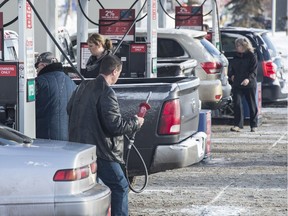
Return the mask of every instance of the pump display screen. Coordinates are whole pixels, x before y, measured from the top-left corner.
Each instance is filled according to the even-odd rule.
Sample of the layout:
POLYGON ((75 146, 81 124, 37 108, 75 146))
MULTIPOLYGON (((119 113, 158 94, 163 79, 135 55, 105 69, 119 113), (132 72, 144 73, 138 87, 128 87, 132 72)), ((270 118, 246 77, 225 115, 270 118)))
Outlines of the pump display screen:
POLYGON ((12 104, 16 104, 18 96, 17 97, 18 89, 18 68, 17 63, 1 62, 0 63, 0 103, 1 105, 12 104))

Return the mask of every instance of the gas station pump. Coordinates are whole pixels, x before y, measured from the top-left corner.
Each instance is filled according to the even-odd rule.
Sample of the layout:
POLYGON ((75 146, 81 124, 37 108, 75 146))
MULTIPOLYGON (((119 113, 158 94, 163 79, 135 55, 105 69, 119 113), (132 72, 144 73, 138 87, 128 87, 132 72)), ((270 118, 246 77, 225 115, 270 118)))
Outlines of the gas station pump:
POLYGON ((115 55, 119 57, 123 63, 122 71, 120 77, 127 77, 132 78, 141 77, 145 77, 147 73, 147 45, 148 44, 144 43, 124 42, 126 43, 122 43, 118 50, 116 51, 115 55))
POLYGON ((14 44, 16 38, 18 40, 12 32, 4 32, 3 25, 3 14, 1 11, 0 16, 0 53, 1 57, 0 66, 0 123, 1 123, 14 129, 18 129, 18 104, 19 100, 18 93, 18 77, 19 65, 16 58, 17 56, 15 52, 15 46, 14 48, 15 42, 14 44), (4 59, 9 59, 10 61, 5 62, 4 59), (6 42, 3 41, 7 38, 6 42))
POLYGON ((0 123, 1 123, 12 128, 17 130, 18 128, 18 102, 19 104, 18 89, 19 85, 18 84, 18 76, 19 66, 18 62, 1 62, 0 65, 0 123))
MULTIPOLYGON (((116 50, 114 54, 121 58, 123 66, 121 77, 147 77, 152 78, 157 77, 157 4, 157 0, 145 0, 144 4, 141 7, 140 11, 136 17, 133 17, 135 13, 126 9, 104 9, 102 5, 99 15, 99 33, 113 40, 117 40, 124 38, 128 38, 128 41, 123 42, 116 50), (147 2, 147 43, 134 43, 134 36, 135 30, 131 31, 130 24, 134 26, 137 19, 146 4, 147 2)), ((87 31, 88 25, 87 21, 88 5, 88 0, 82 0, 77 12, 77 47, 81 47, 77 51, 77 56, 81 56, 77 60, 78 70, 80 71, 84 68, 87 61, 87 50, 85 44, 82 42, 87 40, 87 31)), ((116 45, 120 42, 116 41, 116 45)), ((88 51, 88 59, 90 55, 88 51)))
MULTIPOLYGON (((122 71, 120 77, 132 78, 141 77, 145 77, 147 73, 147 44, 145 43, 136 43, 128 41, 124 41, 119 47, 114 54, 120 58, 122 62, 123 66, 122 67, 122 71)), ((88 46, 86 42, 81 42, 80 45, 80 69, 81 73, 86 68, 86 64, 91 54, 89 50, 88 51, 88 46)), ((112 39, 114 47, 118 46, 119 41, 113 40, 112 39)))
MULTIPOLYGON (((10 47, 6 44, 4 44, 3 15, 1 15, 0 24, 0 45, 1 56, 0 67, 0 123, 7 125, 33 138, 34 138, 36 133, 35 118, 35 75, 36 77, 34 66, 34 37, 33 24, 34 22, 30 5, 31 1, 22 0, 18 0, 18 18, 19 28, 18 47, 10 47), (4 49, 7 53, 8 52, 17 50, 16 58, 17 57, 16 61, 8 61, 5 57, 4 49)), ((9 57, 12 53, 8 53, 9 57)))
MULTIPOLYGON (((138 77, 144 77, 148 76, 147 57, 147 43, 135 43, 135 24, 137 17, 135 18, 135 9, 100 9, 99 16, 99 28, 98 30, 101 35, 105 35, 105 37, 110 39, 113 43, 114 48, 113 53, 120 58, 123 64, 122 71, 120 76, 123 77, 135 78, 138 77)), ((79 64, 81 73, 86 68, 86 64, 91 54, 89 50, 86 42, 80 42, 80 60, 79 64)), ((78 42, 78 36, 77 39, 78 42)))

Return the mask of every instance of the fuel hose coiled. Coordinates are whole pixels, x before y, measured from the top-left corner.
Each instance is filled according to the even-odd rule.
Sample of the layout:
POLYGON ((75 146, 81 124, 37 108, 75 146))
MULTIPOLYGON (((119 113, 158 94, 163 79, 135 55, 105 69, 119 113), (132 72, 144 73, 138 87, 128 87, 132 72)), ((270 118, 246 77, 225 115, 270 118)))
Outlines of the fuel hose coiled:
MULTIPOLYGON (((126 134, 125 136, 129 141, 127 153, 126 162, 126 167, 125 172, 126 170, 126 176, 129 186, 130 190, 136 193, 140 193, 143 192, 146 187, 148 183, 148 171, 144 160, 137 148, 136 148, 134 144, 135 138, 135 133, 133 136, 129 138, 126 134), (132 148, 134 149, 137 155, 141 161, 143 165, 145 172, 144 183, 142 187, 138 190, 134 189, 129 179, 128 164, 129 166, 129 159, 132 148)), ((144 118, 145 114, 146 116, 146 111, 150 109, 151 108, 148 102, 151 96, 152 92, 150 91, 145 102, 142 102, 139 106, 139 111, 137 115, 138 116, 144 118)))

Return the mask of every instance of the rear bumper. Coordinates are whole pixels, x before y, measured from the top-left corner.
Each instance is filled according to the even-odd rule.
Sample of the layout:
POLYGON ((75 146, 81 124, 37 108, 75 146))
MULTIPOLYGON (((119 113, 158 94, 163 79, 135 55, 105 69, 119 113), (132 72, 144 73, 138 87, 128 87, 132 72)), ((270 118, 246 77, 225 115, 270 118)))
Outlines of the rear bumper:
POLYGON ((220 80, 215 80, 217 81, 202 81, 200 82, 199 91, 199 99, 201 100, 203 109, 208 109, 215 110, 225 106, 231 101, 231 86, 230 84, 224 85, 221 84, 220 80), (221 97, 218 96, 221 95, 221 97))
POLYGON ((24 197, 17 201, 12 202, 0 203, 0 215, 10 215, 33 216, 49 216, 53 215, 58 216, 90 216, 94 215, 101 216, 107 216, 110 207, 111 201, 111 193, 110 189, 106 186, 101 184, 97 184, 96 186, 82 193, 78 194, 59 196, 42 196, 40 195, 36 197, 24 197))
POLYGON ((186 167, 193 164, 200 162, 204 158, 206 145, 206 141, 207 135, 203 132, 198 132, 193 136, 188 138, 180 143, 171 145, 165 145, 157 146, 155 153, 154 159, 150 168, 150 173, 153 173, 166 170, 179 168, 186 167))
POLYGON ((110 189, 106 186, 98 183, 95 187, 85 192, 84 193, 66 196, 61 197, 57 196, 55 199, 55 215, 59 215, 63 216, 65 215, 69 216, 76 215, 92 215, 107 216, 110 207, 111 199, 111 193, 110 189))
POLYGON ((272 102, 283 101, 287 101, 288 99, 288 84, 285 80, 281 80, 281 82, 280 84, 278 80, 272 83, 266 83, 262 82, 262 102, 272 102))

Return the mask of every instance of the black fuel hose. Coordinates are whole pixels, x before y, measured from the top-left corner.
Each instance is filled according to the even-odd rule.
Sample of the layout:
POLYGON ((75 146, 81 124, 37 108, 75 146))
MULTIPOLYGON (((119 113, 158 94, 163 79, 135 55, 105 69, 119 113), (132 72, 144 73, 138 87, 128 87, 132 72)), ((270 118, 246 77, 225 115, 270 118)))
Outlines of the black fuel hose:
POLYGON ((0 8, 8 2, 10 0, 6 0, 4 1, 0 4, 0 8))
MULTIPOLYGON (((10 21, 4 24, 3 25, 4 28, 12 24, 18 20, 18 16, 16 17, 10 21)), ((4 1, 0 4, 0 8, 2 8, 2 6, 3 6, 10 0, 6 0, 4 1)))
POLYGON ((128 182, 129 188, 129 189, 135 193, 139 193, 143 192, 146 187, 148 183, 148 171, 145 162, 137 148, 135 147, 134 142, 134 135, 133 138, 129 138, 126 134, 125 136, 129 141, 129 142, 126 159, 126 177, 128 182), (141 161, 143 165, 145 173, 144 183, 142 187, 143 188, 137 189, 133 188, 129 179, 128 164, 129 166, 129 159, 132 148, 134 149, 137 155, 141 161))

